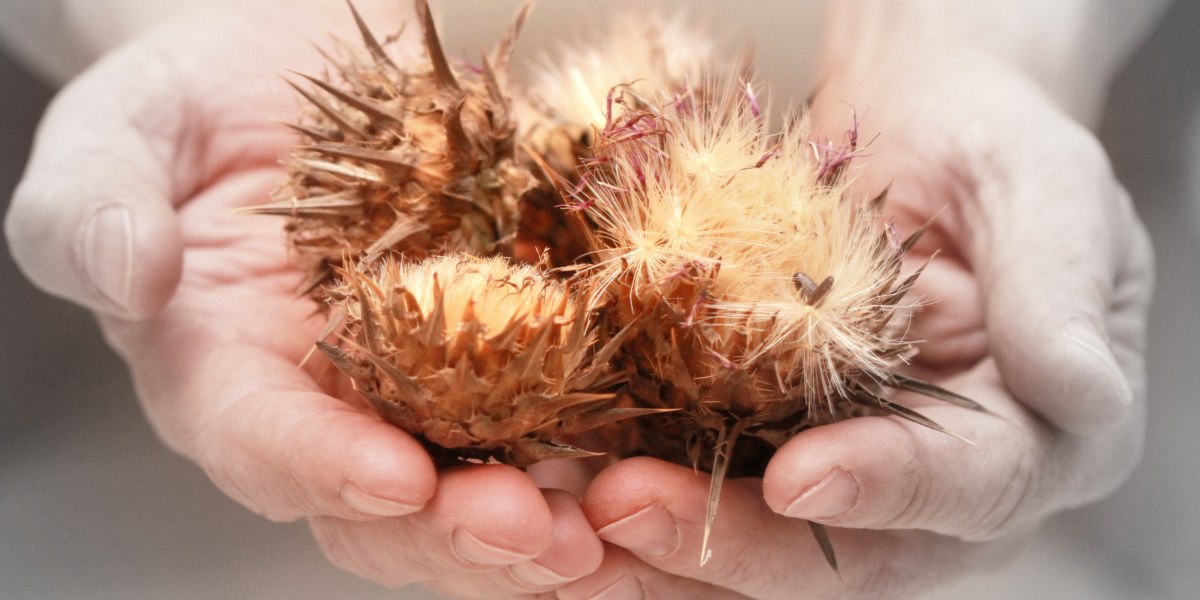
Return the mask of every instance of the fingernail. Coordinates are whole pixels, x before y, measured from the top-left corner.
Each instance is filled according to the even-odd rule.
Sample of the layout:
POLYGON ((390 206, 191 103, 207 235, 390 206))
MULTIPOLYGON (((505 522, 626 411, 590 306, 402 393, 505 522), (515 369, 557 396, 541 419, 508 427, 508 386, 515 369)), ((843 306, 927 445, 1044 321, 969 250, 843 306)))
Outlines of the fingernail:
POLYGON ((588 597, 587 600, 641 600, 646 597, 645 589, 640 580, 634 576, 630 575, 621 578, 611 585, 605 588, 595 595, 588 597))
POLYGON ((367 493, 353 483, 347 483, 340 489, 340 498, 351 509, 370 515, 386 517, 407 515, 418 511, 421 507, 391 499, 385 498, 367 493))
POLYGON ((821 481, 804 492, 785 509, 783 513, 787 517, 800 518, 827 519, 839 516, 848 512, 856 505, 859 495, 859 484, 848 471, 842 468, 833 468, 821 481))
POLYGON ((483 565, 490 566, 515 564, 532 559, 532 556, 503 549, 484 542, 466 530, 461 528, 455 530, 452 536, 452 550, 458 559, 470 565, 483 565))
POLYGON ((1115 396, 1122 406, 1131 406, 1133 399, 1133 392, 1126 379, 1124 374, 1112 353, 1108 342, 1102 338, 1098 329, 1082 319, 1077 318, 1071 320, 1064 326, 1063 335, 1090 355, 1095 357, 1104 366, 1106 378, 1105 387, 1114 392, 1115 396))
POLYGON ((680 540, 678 523, 670 512, 659 504, 651 504, 644 509, 600 529, 597 534, 601 539, 625 548, 635 553, 655 557, 662 557, 672 552, 679 546, 680 540))
POLYGON ((573 580, 574 578, 563 576, 544 566, 532 561, 528 561, 514 564, 508 568, 510 574, 517 582, 532 588, 538 588, 561 585, 573 580))
POLYGON ((78 250, 82 255, 82 263, 89 279, 99 293, 119 308, 127 309, 131 290, 133 259, 133 236, 132 215, 126 207, 115 203, 99 209, 92 215, 85 228, 78 250))

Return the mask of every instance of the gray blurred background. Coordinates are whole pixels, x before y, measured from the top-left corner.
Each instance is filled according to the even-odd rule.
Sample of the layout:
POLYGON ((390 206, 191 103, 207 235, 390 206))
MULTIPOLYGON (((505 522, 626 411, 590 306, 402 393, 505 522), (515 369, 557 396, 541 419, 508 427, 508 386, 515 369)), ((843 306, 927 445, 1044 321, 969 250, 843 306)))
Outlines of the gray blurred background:
MULTIPOLYGON (((419 589, 386 590, 341 573, 324 561, 302 524, 271 524, 253 515, 218 493, 197 468, 161 447, 140 414, 123 365, 104 345, 93 318, 82 310, 34 291, 17 272, 4 244, 0 247, 0 600, 315 599, 431 598, 419 589)), ((1124 489, 1099 504, 1052 519, 1015 563, 953 583, 931 599, 1188 599, 1200 597, 1200 405, 1200 133, 1200 72, 1195 43, 1200 30, 1200 2, 1178 1, 1145 46, 1137 53, 1116 83, 1100 134, 1120 177, 1132 193, 1155 241, 1158 258, 1158 291, 1151 320, 1149 360, 1150 432, 1144 463, 1124 489)), ((784 40, 789 43, 757 43, 763 78, 773 82, 778 100, 804 95, 810 84, 810 58, 789 47, 818 31, 816 2, 780 3, 775 10, 751 15, 733 4, 710 9, 712 21, 727 25, 730 39, 784 40)), ((37 120, 53 90, 6 53, 0 52, 0 207, 6 206, 22 169, 37 120)), ((443 18, 448 48, 472 54, 491 41, 513 10, 513 2, 459 1, 443 18)), ((573 38, 564 23, 581 30, 603 7, 580 11, 578 3, 541 3, 521 44, 528 50, 554 38, 573 38)))

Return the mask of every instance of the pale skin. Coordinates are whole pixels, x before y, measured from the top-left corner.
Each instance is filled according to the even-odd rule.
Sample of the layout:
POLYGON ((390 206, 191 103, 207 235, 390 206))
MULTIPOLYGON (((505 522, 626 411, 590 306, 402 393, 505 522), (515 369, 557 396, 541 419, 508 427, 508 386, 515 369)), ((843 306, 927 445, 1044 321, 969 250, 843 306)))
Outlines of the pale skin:
MULTIPOLYGON (((286 24, 243 2, 218 9, 138 36, 66 87, 48 114, 6 224, 6 235, 26 274, 45 289, 96 310, 110 344, 128 361, 145 410, 165 444, 198 463, 226 494, 269 519, 307 519, 332 562, 388 586, 420 581, 452 597, 487 597, 542 593, 562 597, 756 598, 905 597, 961 572, 1001 560, 1047 515, 1103 497, 1122 481, 1138 459, 1144 420, 1143 336, 1151 283, 1150 246, 1100 147, 1084 125, 1094 121, 1107 80, 1154 16, 1150 2, 1132 19, 1114 18, 1111 5, 1060 3, 1040 34, 1015 7, 980 16, 954 1, 831 3, 824 59, 825 82, 814 108, 819 132, 837 138, 851 124, 849 102, 867 114, 860 139, 873 139, 859 186, 871 194, 891 183, 890 206, 902 231, 945 209, 914 254, 942 252, 921 280, 920 294, 933 300, 914 323, 914 337, 931 341, 913 367, 925 377, 985 404, 991 416, 910 398, 922 411, 975 445, 891 419, 857 419, 803 433, 780 449, 762 480, 736 480, 726 486, 708 565, 698 566, 708 480, 686 468, 648 459, 623 460, 590 479, 581 464, 535 469, 534 477, 507 467, 469 467, 438 473, 413 438, 364 414, 317 364, 296 368, 322 324, 292 292, 298 275, 288 264, 278 221, 232 215, 230 208, 258 203, 281 177, 275 162, 294 138, 270 121, 291 119, 298 105, 276 73, 320 64, 308 43, 332 29, 351 35, 343 6, 299 3, 286 24), (831 526, 844 584, 828 570, 803 518, 831 526), (1112 26, 1105 51, 1090 56, 1058 33, 1104 27, 1112 26), (543 489, 551 480, 582 495, 543 489), (1060 85, 1068 72, 1080 85, 1060 85)), ((408 15, 393 2, 357 2, 361 10, 387 24, 408 15)), ((123 24, 89 37, 114 40, 123 24)))

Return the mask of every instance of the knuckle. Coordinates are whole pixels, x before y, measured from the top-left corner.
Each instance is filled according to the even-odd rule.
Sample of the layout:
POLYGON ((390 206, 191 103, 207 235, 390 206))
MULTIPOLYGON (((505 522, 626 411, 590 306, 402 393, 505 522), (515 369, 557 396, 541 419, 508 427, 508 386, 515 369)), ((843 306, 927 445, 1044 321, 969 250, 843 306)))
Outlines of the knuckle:
POLYGON ((14 192, 9 210, 4 221, 4 234, 10 245, 14 259, 26 274, 36 279, 42 274, 31 271, 36 259, 46 252, 45 243, 51 230, 58 222, 48 200, 45 185, 27 175, 14 192))
POLYGON ((1115 428, 1080 441, 1073 455, 1066 462, 1067 466, 1082 474, 1078 479, 1077 489, 1071 490, 1066 502, 1070 505, 1082 505, 1097 501, 1111 494, 1129 478, 1143 457, 1145 442, 1145 409, 1129 411, 1129 416, 1115 428))
POLYGON ((718 579, 724 587, 741 590, 750 589, 761 589, 770 590, 790 588, 794 583, 787 572, 781 572, 780 564, 776 561, 757 556, 756 552, 761 552, 761 547, 752 547, 748 544, 744 547, 738 548, 730 555, 738 557, 733 560, 721 561, 721 573, 718 579))
POLYGON ((1042 470, 1042 458, 1028 451, 1018 451, 1015 460, 1009 461, 1007 469, 1000 469, 992 477, 994 481, 1007 483, 998 488, 990 498, 963 498, 962 505, 969 506, 972 501, 976 507, 974 516, 969 523, 967 534, 963 538, 968 541, 992 541, 1005 537, 1029 519, 1039 516, 1034 508, 1040 493, 1039 474, 1042 470))
POLYGON ((207 461, 201 465, 209 478, 220 491, 259 516, 274 522, 288 522, 293 521, 303 516, 295 511, 286 509, 268 500, 264 501, 260 489, 252 489, 243 482, 245 477, 238 473, 236 468, 230 468, 228 465, 207 461))
MULTIPOLYGON (((924 435, 926 432, 913 432, 904 425, 896 422, 896 433, 889 442, 888 451, 892 456, 890 463, 894 465, 895 471, 888 479, 889 488, 885 493, 892 499, 879 501, 865 496, 859 504, 865 507, 878 505, 881 517, 878 526, 887 529, 908 527, 915 522, 921 521, 935 506, 936 495, 927 471, 935 458, 922 451, 912 435, 924 435)), ((857 509, 853 509, 848 516, 853 517, 857 509)), ((863 490, 864 494, 870 493, 870 487, 863 490)))
POLYGON ((225 443, 210 429, 196 439, 205 439, 205 443, 197 444, 196 459, 208 477, 219 490, 251 511, 271 521, 280 522, 292 521, 307 515, 297 508, 306 504, 287 497, 286 492, 279 489, 279 483, 275 478, 256 471, 252 463, 230 450, 231 444, 225 443))
POLYGON ((319 517, 310 519, 310 528, 321 552, 331 564, 342 570, 387 586, 399 586, 409 582, 397 580, 394 576, 378 557, 378 553, 366 552, 341 523, 333 518, 319 517))
POLYGON ((399 531, 365 529, 377 527, 388 528, 388 523, 375 523, 366 525, 333 517, 309 517, 309 526, 320 550, 330 563, 342 570, 391 588, 400 587, 421 580, 447 574, 445 569, 438 569, 432 562, 428 546, 430 540, 411 535, 398 525, 398 521, 391 522, 399 531))
POLYGON ((344 528, 337 526, 337 522, 329 518, 318 517, 310 519, 309 524, 315 540, 322 554, 335 566, 345 571, 364 577, 373 579, 374 570, 357 557, 361 554, 353 548, 345 534, 344 528))

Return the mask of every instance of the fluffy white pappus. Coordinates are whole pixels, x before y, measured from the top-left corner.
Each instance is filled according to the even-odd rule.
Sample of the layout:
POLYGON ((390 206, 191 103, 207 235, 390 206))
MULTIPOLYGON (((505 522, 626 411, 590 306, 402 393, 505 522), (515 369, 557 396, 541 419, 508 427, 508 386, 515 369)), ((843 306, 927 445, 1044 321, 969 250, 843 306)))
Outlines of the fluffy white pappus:
POLYGON ((526 96, 522 100, 520 123, 525 132, 541 127, 568 127, 583 133, 604 125, 608 112, 607 99, 614 86, 625 85, 634 93, 650 93, 665 89, 682 89, 698 79, 704 66, 713 64, 716 47, 710 35, 698 30, 680 15, 670 18, 652 13, 648 14, 626 14, 614 20, 593 43, 563 45, 530 73, 526 96))
POLYGON ((753 89, 741 81, 711 79, 681 98, 674 90, 660 90, 650 108, 624 110, 607 124, 593 145, 596 157, 586 172, 586 213, 595 224, 595 276, 605 287, 619 286, 630 304, 669 303, 692 324, 708 325, 713 368, 751 366, 764 359, 777 367, 781 380, 802 380, 809 398, 842 392, 846 378, 862 374, 877 380, 884 378, 908 346, 904 339, 905 314, 893 297, 902 253, 898 243, 891 244, 874 205, 847 197, 847 177, 822 177, 822 157, 810 143, 806 118, 790 118, 781 133, 771 134, 753 89), (701 278, 701 294, 676 294, 679 277, 701 278))

